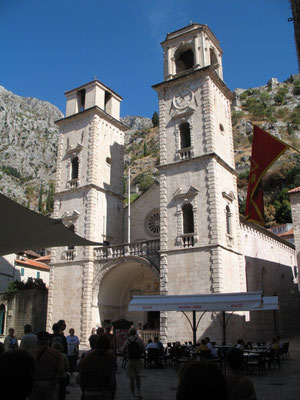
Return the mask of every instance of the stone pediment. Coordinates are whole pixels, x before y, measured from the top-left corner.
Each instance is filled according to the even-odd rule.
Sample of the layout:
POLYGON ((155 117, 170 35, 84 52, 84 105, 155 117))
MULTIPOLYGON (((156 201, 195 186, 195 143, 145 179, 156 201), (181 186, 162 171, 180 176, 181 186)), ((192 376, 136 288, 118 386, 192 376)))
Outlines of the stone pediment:
POLYGON ((233 192, 231 191, 228 193, 224 191, 225 192, 222 192, 223 197, 232 202, 234 199, 235 201, 235 197, 233 192))
POLYGON ((184 191, 180 188, 179 188, 174 192, 173 197, 176 198, 183 198, 187 197, 188 198, 193 197, 197 195, 199 191, 200 190, 191 185, 187 191, 184 191))
POLYGON ((68 146, 66 153, 69 154, 79 153, 83 148, 83 145, 82 145, 78 143, 75 147, 68 146))
POLYGON ((188 115, 190 115, 194 113, 195 111, 196 110, 192 107, 189 106, 183 110, 175 110, 172 115, 172 119, 182 118, 188 115))
POLYGON ((78 211, 74 210, 72 211, 66 211, 61 217, 61 219, 66 220, 70 220, 78 218, 80 214, 78 211))

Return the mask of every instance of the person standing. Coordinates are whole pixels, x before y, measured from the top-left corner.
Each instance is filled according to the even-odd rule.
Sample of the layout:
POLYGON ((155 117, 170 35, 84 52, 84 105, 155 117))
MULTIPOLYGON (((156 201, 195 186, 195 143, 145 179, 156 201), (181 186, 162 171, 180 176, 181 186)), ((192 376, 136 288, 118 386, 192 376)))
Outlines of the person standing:
POLYGON ((80 342, 78 337, 74 334, 76 332, 75 331, 72 327, 71 329, 70 327, 69 334, 66 339, 67 339, 67 343, 68 353, 67 352, 69 363, 69 370, 72 375, 76 370, 77 366, 77 362, 79 354, 79 346, 80 342))
POLYGON ((77 369, 79 373, 77 380, 82 390, 82 400, 114 400, 116 389, 116 369, 117 365, 115 356, 110 348, 110 340, 106 335, 102 335, 97 338, 95 349, 79 361, 77 369))
POLYGON ((32 327, 30 324, 26 324, 24 327, 24 334, 26 334, 22 337, 20 345, 20 348, 26 350, 31 353, 36 349, 37 345, 37 337, 34 333, 33 334, 32 327))
POLYGON ((52 327, 53 333, 51 336, 51 341, 50 345, 51 345, 57 342, 61 343, 63 347, 63 351, 66 355, 67 353, 67 342, 66 338, 63 333, 59 324, 58 323, 54 323, 52 327))
POLYGON ((129 359, 126 366, 126 373, 130 380, 130 388, 132 396, 131 399, 142 398, 141 391, 141 378, 142 360, 142 356, 145 350, 144 342, 138 337, 137 332, 135 328, 131 328, 129 332, 129 336, 126 340, 122 349, 123 354, 129 359), (136 398, 135 395, 135 388, 136 390, 136 398))
POLYGON ((33 390, 29 400, 58 400, 59 396, 59 382, 63 369, 63 362, 61 354, 55 348, 49 348, 50 338, 50 334, 45 331, 39 332, 37 337, 38 347, 33 353, 36 359, 36 375, 33 390))
POLYGON ((15 335, 14 334, 14 328, 9 328, 9 333, 6 337, 4 341, 4 345, 5 351, 18 349, 18 341, 15 335))

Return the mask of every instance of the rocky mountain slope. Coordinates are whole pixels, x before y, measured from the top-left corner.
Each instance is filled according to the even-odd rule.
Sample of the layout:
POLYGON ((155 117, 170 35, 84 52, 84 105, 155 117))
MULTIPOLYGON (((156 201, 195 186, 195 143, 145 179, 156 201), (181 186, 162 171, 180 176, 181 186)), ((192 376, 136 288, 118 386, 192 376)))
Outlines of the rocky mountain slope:
MULTIPOLYGON (((56 149, 58 130, 54 121, 63 117, 62 113, 54 106, 49 103, 32 98, 26 98, 18 96, 0 86, 0 191, 11 198, 34 209, 46 209, 47 194, 54 178, 55 168, 56 149), (44 190, 41 197, 41 185, 44 190)), ((271 133, 294 146, 299 148, 300 138, 300 76, 295 75, 290 77, 286 82, 280 82, 273 78, 265 85, 257 88, 247 89, 236 89, 232 112, 232 118, 236 164, 237 170, 240 174, 239 185, 239 195, 242 209, 246 194, 247 178, 250 163, 252 132, 252 123, 255 123, 271 133)), ((125 179, 127 176, 129 165, 133 192, 131 200, 135 198, 148 187, 158 175, 157 167, 159 160, 158 127, 153 127, 151 119, 142 117, 127 116, 121 120, 130 127, 125 138, 125 179)), ((287 172, 297 164, 296 153, 288 152, 272 170, 282 176, 279 165, 282 164, 287 172)), ((275 213, 273 206, 267 211, 270 215, 269 221, 271 225, 275 222, 275 213)), ((127 178, 125 182, 125 195, 127 192, 126 185, 127 178)))
POLYGON ((54 121, 63 117, 63 115, 58 108, 47 102, 41 101, 34 98, 26 98, 18 96, 11 92, 0 86, 0 191, 9 197, 25 205, 29 204, 36 209, 41 184, 46 191, 54 177, 58 130, 54 121))

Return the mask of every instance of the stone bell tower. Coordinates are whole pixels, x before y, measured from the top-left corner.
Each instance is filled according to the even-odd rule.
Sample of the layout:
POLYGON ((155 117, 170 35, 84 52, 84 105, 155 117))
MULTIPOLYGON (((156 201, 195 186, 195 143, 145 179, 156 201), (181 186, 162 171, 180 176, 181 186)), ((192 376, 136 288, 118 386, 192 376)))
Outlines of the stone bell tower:
MULTIPOLYGON (((95 80, 78 88, 66 92, 66 117, 56 122, 60 130, 58 147, 54 210, 53 217, 62 219, 63 223, 76 233, 83 237, 96 242, 113 244, 122 242, 121 230, 123 214, 123 154, 124 132, 128 128, 120 122, 120 103, 122 99, 119 95, 98 80, 95 80)), ((83 342, 87 341, 90 331, 92 295, 92 283, 94 275, 94 252, 92 247, 72 247, 57 248, 52 251, 52 265, 50 279, 48 310, 48 330, 58 319, 65 319, 68 327, 73 326, 83 342)))
MULTIPOLYGON (((177 31, 168 34, 162 44, 164 55, 164 81, 153 86, 159 95, 160 131, 160 241, 161 257, 160 262, 161 294, 186 294, 232 292, 245 291, 244 271, 240 250, 239 217, 231 117, 231 107, 232 94, 223 81, 222 62, 222 52, 219 42, 207 26, 194 23, 177 31)), ((186 340, 187 336, 183 337, 190 329, 184 329, 187 320, 178 313, 161 313, 161 335, 169 341, 178 340, 186 340), (182 332, 183 336, 178 338, 178 332, 182 332)), ((210 329, 211 317, 207 316, 201 323, 201 329, 210 329)))

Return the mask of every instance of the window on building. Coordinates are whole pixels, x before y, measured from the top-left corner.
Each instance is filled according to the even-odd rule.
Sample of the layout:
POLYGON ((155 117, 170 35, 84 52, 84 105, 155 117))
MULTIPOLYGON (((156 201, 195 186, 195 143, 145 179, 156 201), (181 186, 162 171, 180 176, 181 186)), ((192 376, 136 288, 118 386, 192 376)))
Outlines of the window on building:
MULTIPOLYGON (((75 228, 74 224, 70 225, 68 228, 71 232, 75 233, 75 228)), ((68 246, 68 250, 73 250, 74 248, 74 246, 68 246)))
POLYGON ((232 214, 229 206, 227 204, 226 209, 226 231, 228 235, 232 235, 232 214))
POLYGON ((24 268, 21 268, 20 272, 21 276, 24 276, 24 268))
POLYGON ((210 64, 214 66, 217 65, 218 65, 218 60, 214 50, 211 47, 210 52, 210 64))
POLYGON ((77 92, 78 106, 78 111, 80 112, 84 110, 85 108, 85 97, 86 93, 85 89, 83 89, 77 92))
POLYGON ((190 126, 188 122, 184 122, 179 125, 180 134, 180 141, 181 149, 191 147, 191 139, 190 130, 190 126))
POLYGON ((40 279, 40 273, 41 272, 37 271, 37 279, 40 279))
POLYGON ((71 162, 71 177, 72 181, 74 179, 78 179, 79 165, 79 161, 78 157, 74 157, 71 162))
POLYGON ((105 91, 105 100, 104 109, 107 113, 111 113, 111 101, 112 97, 111 93, 110 93, 107 91, 105 91))
POLYGON ((189 203, 187 204, 186 204, 182 207, 183 215, 183 234, 194 233, 194 223, 193 208, 191 204, 189 203))
POLYGON ((175 57, 176 73, 179 73, 187 70, 193 68, 194 64, 194 55, 193 50, 185 47, 180 47, 175 53, 175 57))

